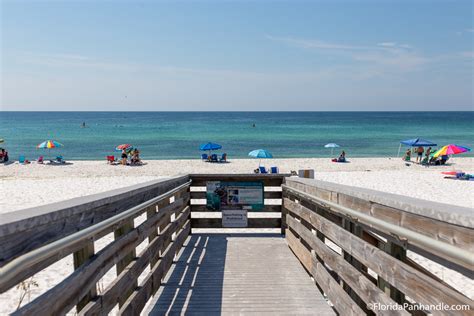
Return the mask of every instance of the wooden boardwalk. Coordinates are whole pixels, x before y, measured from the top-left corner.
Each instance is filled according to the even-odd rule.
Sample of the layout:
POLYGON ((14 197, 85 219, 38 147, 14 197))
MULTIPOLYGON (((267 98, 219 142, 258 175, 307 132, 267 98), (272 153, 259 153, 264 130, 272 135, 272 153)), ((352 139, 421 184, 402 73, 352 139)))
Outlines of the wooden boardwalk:
POLYGON ((194 234, 189 236, 176 262, 168 273, 161 287, 145 314, 154 315, 178 314, 195 315, 263 314, 294 315, 334 315, 334 313, 296 257, 292 254, 285 241, 280 235, 258 234, 194 234))

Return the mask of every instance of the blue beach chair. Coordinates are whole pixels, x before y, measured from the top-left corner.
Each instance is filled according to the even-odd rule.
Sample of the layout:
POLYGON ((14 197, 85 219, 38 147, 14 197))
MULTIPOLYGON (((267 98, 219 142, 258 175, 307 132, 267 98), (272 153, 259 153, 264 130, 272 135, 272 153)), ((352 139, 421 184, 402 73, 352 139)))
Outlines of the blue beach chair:
POLYGON ((26 160, 24 155, 20 155, 19 158, 18 162, 21 164, 25 164, 26 160))
POLYGON ((210 157, 210 161, 213 162, 218 162, 218 159, 217 154, 212 154, 210 157))
POLYGON ((270 172, 273 174, 278 174, 279 172, 279 171, 278 167, 274 166, 270 168, 270 172))
POLYGON ((227 154, 225 153, 224 152, 220 158, 219 157, 219 162, 227 162, 227 154))
POLYGON ((201 157, 201 159, 207 161, 208 159, 208 155, 206 154, 202 154, 201 157))
POLYGON ((268 173, 267 169, 263 166, 259 166, 259 172, 262 174, 268 174, 268 173))

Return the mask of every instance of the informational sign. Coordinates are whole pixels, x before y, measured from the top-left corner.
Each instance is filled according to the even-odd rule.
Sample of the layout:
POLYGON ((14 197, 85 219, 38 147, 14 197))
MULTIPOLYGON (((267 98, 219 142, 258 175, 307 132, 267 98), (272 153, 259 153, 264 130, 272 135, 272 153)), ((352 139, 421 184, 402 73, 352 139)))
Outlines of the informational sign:
POLYGON ((262 182, 231 182, 209 181, 206 188, 207 208, 212 210, 219 211, 222 209, 245 209, 258 210, 263 208, 264 204, 264 188, 262 182))
POLYGON ((244 228, 248 226, 247 214, 247 210, 241 209, 222 209, 222 227, 225 228, 244 228))

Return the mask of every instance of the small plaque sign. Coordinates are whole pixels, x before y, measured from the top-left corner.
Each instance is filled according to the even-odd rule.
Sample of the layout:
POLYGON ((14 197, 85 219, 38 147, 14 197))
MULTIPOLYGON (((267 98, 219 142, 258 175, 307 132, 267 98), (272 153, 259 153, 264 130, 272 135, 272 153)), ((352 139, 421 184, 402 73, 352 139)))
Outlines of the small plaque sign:
POLYGON ((222 212, 222 227, 227 228, 244 228, 248 226, 247 215, 247 210, 241 209, 223 209, 222 212))

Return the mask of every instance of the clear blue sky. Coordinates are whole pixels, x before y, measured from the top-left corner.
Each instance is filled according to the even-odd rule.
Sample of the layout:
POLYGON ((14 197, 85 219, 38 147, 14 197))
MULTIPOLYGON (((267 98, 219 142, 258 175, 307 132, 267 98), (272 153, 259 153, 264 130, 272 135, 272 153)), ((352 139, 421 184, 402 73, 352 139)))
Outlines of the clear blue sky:
POLYGON ((1 110, 417 110, 473 110, 473 9, 471 1, 375 1, 236 1, 223 3, 211 1, 178 2, 156 1, 76 1, 1 1, 1 110))

